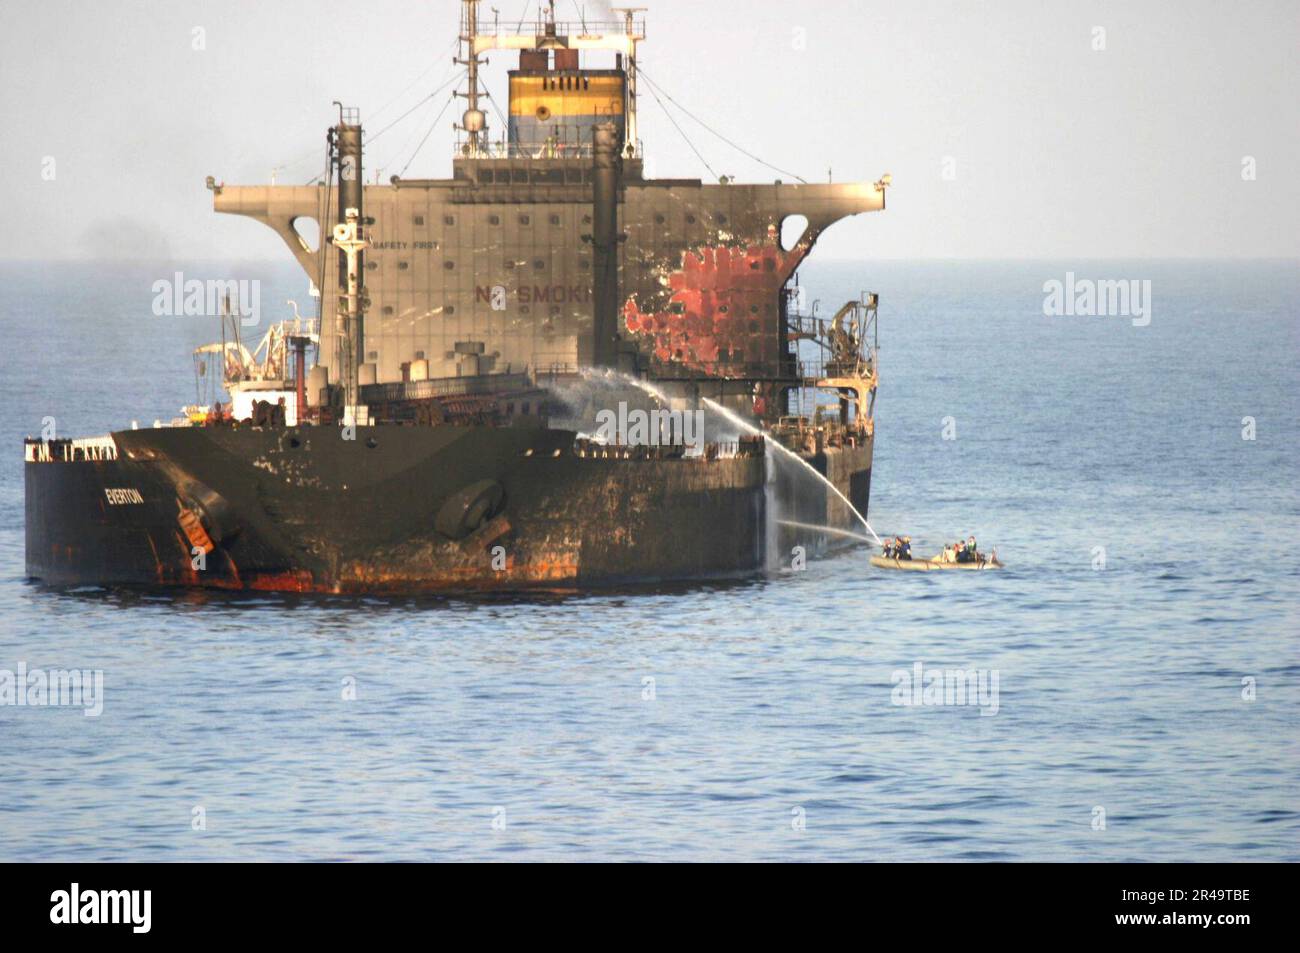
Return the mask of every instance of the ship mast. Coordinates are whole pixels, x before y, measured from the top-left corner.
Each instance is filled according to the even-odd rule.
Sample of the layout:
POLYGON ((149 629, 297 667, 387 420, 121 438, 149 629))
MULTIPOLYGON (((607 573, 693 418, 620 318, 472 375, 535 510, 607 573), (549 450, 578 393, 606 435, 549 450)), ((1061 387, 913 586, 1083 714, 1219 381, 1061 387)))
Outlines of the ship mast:
POLYGON ((626 154, 630 157, 639 152, 639 132, 637 118, 637 40, 641 39, 635 19, 636 14, 647 11, 646 7, 613 7, 610 11, 623 16, 626 35, 629 39, 625 71, 626 75, 624 108, 625 122, 624 138, 626 154))
POLYGON ((366 423, 366 409, 360 406, 360 366, 365 361, 364 298, 361 276, 364 266, 362 251, 368 244, 364 238, 362 153, 363 133, 358 111, 335 102, 339 109, 339 122, 335 129, 334 143, 337 150, 338 218, 333 234, 333 243, 339 251, 340 312, 336 328, 340 361, 340 382, 343 387, 345 423, 366 423))
POLYGON ((461 38, 465 51, 465 58, 454 60, 467 68, 467 91, 463 95, 468 103, 459 129, 467 133, 468 137, 464 147, 464 155, 475 159, 483 154, 482 144, 486 133, 486 116, 479 106, 478 69, 480 62, 476 45, 478 34, 478 7, 480 0, 463 0, 461 38))
MULTIPOLYGON (((345 308, 345 328, 358 328, 361 318, 360 258, 362 250, 368 246, 363 234, 358 212, 354 206, 345 210, 345 222, 334 226, 333 243, 346 258, 346 292, 341 303, 345 308)), ((354 359, 348 362, 344 385, 344 412, 343 423, 347 425, 368 424, 367 408, 359 405, 359 385, 357 365, 354 359)), ((345 346, 350 350, 351 340, 345 340, 345 346)))

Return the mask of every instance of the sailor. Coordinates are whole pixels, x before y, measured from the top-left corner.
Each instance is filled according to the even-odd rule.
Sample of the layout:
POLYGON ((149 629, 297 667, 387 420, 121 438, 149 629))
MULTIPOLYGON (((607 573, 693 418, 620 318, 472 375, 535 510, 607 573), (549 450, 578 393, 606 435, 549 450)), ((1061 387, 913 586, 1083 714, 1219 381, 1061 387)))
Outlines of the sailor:
POLYGON ((896 557, 900 559, 907 560, 911 560, 910 536, 904 536, 896 553, 896 557))
POLYGON ((955 545, 955 561, 959 563, 964 563, 969 561, 969 556, 965 548, 965 543, 959 539, 955 545))
POLYGON ((975 537, 972 534, 967 541, 967 550, 973 557, 978 555, 977 545, 975 537))
POLYGON ((886 539, 882 545, 882 553, 885 558, 893 558, 893 541, 886 539))

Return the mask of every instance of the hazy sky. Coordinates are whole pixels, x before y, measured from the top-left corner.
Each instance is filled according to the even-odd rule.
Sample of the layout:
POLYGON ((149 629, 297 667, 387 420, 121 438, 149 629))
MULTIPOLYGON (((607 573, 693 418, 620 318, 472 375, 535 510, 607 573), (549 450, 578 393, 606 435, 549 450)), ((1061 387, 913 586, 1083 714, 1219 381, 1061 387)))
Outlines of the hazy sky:
MULTIPOLYGON (((825 2, 638 0, 650 8, 642 61, 647 73, 684 106, 747 149, 812 181, 873 180, 886 171, 894 174, 887 212, 842 222, 824 235, 821 258, 1300 256, 1300 3, 1295 0, 1081 0, 825 2), (1243 179, 1244 157, 1253 157, 1255 179, 1243 179)), ((10 225, 0 232, 0 257, 289 258, 278 237, 250 220, 213 214, 205 175, 234 184, 264 184, 278 165, 280 181, 301 184, 323 165, 323 138, 335 98, 359 106, 368 132, 377 131, 448 77, 459 2, 407 0, 2 0, 0 32, 4 135, 0 158, 0 197, 10 225)), ((653 175, 709 175, 647 92, 642 94, 642 134, 653 175)), ((444 100, 441 95, 375 141, 366 157, 368 182, 378 168, 386 178, 406 165, 444 100)), ((716 171, 756 182, 777 177, 680 115, 683 127, 716 171)), ((450 171, 452 106, 409 167, 408 176, 445 177, 450 171)), ((504 111, 506 54, 497 54, 484 75, 504 111)), ((517 16, 525 4, 496 0, 503 13, 517 16)), ((574 18, 575 0, 559 0, 559 15, 574 18)))

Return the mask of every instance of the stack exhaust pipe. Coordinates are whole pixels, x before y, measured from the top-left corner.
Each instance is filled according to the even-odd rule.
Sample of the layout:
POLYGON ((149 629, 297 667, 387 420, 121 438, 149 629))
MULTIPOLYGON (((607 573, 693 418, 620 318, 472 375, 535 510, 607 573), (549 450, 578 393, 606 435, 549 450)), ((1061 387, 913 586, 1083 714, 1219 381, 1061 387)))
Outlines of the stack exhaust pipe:
POLYGON ((594 289, 592 366, 615 367, 617 363, 617 327, 620 297, 618 267, 618 196, 621 173, 621 143, 617 126, 612 123, 600 123, 593 127, 593 203, 594 289))

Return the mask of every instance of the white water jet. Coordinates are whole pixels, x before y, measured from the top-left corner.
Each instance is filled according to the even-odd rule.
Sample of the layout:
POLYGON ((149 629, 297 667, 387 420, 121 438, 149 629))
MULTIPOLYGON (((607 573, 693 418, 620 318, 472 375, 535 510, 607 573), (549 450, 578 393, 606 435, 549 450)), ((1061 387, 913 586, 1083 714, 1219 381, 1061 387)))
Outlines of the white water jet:
POLYGON ((779 519, 774 522, 781 525, 812 530, 824 533, 837 535, 869 543, 873 541, 870 537, 854 532, 833 527, 790 520, 779 519))
MULTIPOLYGON (((617 371, 608 371, 604 376, 612 375, 618 379, 639 389, 664 403, 670 403, 671 398, 663 391, 646 381, 617 371)), ((584 375, 588 374, 592 369, 584 369, 584 375)))
POLYGON ((780 502, 776 489, 775 470, 775 458, 768 454, 764 454, 764 510, 766 515, 764 530, 764 546, 766 568, 769 572, 779 568, 777 549, 779 538, 777 530, 780 502))
MULTIPOLYGON (((884 544, 866 519, 837 487, 806 460, 777 441, 765 435, 761 429, 710 398, 703 397, 701 401, 729 421, 749 434, 764 436, 766 445, 775 449, 801 466, 819 480, 847 506, 850 511, 871 535, 871 539, 857 534, 847 534, 866 542, 873 540, 878 545, 884 544)), ((670 400, 668 395, 647 381, 613 370, 602 372, 584 370, 584 376, 602 376, 607 379, 613 377, 623 381, 666 403, 670 400)), ((820 529, 830 529, 826 527, 814 527, 820 529)), ((788 522, 777 520, 773 522, 788 522)))
MULTIPOLYGON (((774 448, 803 467, 824 484, 842 501, 869 532, 877 545, 884 545, 868 522, 845 495, 826 477, 800 456, 774 439, 767 439, 765 444, 774 448)), ((762 430, 725 407, 706 397, 702 401, 731 422, 752 434, 762 435, 762 430)))

